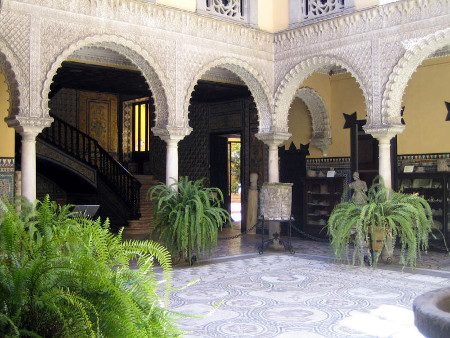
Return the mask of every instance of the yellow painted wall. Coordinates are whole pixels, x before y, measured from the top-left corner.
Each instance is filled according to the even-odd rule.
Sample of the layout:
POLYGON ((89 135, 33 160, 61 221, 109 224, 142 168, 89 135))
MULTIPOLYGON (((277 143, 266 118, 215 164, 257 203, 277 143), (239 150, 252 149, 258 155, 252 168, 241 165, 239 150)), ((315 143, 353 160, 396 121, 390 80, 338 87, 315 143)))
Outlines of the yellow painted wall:
POLYGON ((343 129, 345 122, 344 114, 352 114, 357 111, 357 119, 361 120, 366 118, 366 107, 363 93, 356 79, 349 73, 333 75, 331 79, 332 104, 331 107, 331 122, 332 144, 329 149, 328 156, 351 156, 350 141, 350 129, 343 129))
POLYGON ((379 0, 356 0, 354 1, 355 9, 358 10, 375 6, 381 3, 380 2, 379 0))
POLYGON ((156 3, 159 4, 174 7, 185 10, 195 12, 196 10, 196 0, 156 0, 156 3))
POLYGON ((283 30, 288 28, 289 22, 289 0, 258 0, 258 25, 260 29, 271 32, 275 32, 283 30))
POLYGON ((7 116, 9 105, 9 95, 7 85, 5 81, 5 78, 0 69, 0 157, 9 157, 11 158, 15 156, 15 133, 14 129, 8 127, 4 120, 7 116))
MULTIPOLYGON (((355 79, 349 73, 330 76, 322 73, 313 73, 302 85, 302 87, 309 87, 317 91, 322 97, 330 115, 331 133, 332 143, 327 153, 327 157, 335 157, 350 156, 350 129, 343 129, 345 122, 343 114, 353 114, 356 110, 358 119, 364 119, 366 115, 365 103, 362 91, 355 79)), ((287 148, 293 141, 298 149, 300 144, 307 144, 312 136, 312 127, 310 114, 305 105, 301 100, 295 99, 289 112, 289 130, 293 136, 284 144, 287 148)), ((321 150, 310 144, 309 150, 311 158, 319 158, 323 157, 321 150)))
POLYGON ((450 102, 450 56, 432 59, 425 61, 412 76, 405 91, 403 99, 403 105, 405 106, 404 117, 406 123, 404 132, 398 136, 398 154, 414 154, 450 152, 450 121, 445 121, 448 112, 444 102, 450 102))

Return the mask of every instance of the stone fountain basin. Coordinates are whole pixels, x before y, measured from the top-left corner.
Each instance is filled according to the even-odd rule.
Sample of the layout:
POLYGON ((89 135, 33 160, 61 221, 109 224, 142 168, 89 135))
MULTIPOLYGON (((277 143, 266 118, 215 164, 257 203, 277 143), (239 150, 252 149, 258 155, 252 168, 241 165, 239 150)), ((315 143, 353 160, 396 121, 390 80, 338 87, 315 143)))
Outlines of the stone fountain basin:
POLYGON ((450 337, 450 287, 439 289, 425 293, 416 298, 413 303, 413 309, 416 326, 423 335, 430 338, 435 338, 450 337))

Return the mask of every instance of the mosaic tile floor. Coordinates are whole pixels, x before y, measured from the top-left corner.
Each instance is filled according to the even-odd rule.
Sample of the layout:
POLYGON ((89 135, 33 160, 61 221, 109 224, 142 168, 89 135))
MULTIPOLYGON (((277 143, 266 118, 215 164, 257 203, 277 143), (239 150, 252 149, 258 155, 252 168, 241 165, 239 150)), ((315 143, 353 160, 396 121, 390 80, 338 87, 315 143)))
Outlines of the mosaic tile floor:
MULTIPOLYGON (((416 270, 403 269, 395 264, 389 265, 381 263, 377 269, 366 267, 356 267, 338 263, 332 257, 328 243, 317 242, 294 239, 293 244, 296 254, 292 255, 286 252, 270 250, 258 256, 256 248, 260 241, 259 235, 246 235, 240 238, 220 241, 212 257, 202 259, 192 267, 181 261, 174 269, 174 282, 176 287, 181 287, 196 279, 200 280, 195 284, 171 294, 171 309, 182 313, 203 315, 201 318, 186 318, 179 321, 179 327, 188 333, 184 337, 384 337, 422 337, 413 324, 412 303, 415 297, 427 291, 450 285, 450 258, 447 254, 432 252, 422 257, 416 270), (211 311, 218 302, 223 302, 216 311, 211 311)), ((220 237, 227 237, 240 232, 226 228, 220 237)))

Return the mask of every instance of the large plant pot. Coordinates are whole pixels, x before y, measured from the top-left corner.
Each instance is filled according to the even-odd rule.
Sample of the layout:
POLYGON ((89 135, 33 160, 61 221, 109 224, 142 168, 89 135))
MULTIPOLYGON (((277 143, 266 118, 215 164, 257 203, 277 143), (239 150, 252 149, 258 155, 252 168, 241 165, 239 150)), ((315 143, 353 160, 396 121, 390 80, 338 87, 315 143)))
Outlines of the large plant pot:
POLYGON ((269 220, 289 220, 291 216, 292 196, 292 183, 264 183, 261 189, 260 200, 260 215, 269 220))
POLYGON ((386 240, 386 231, 385 229, 380 227, 381 228, 375 228, 375 232, 372 232, 369 228, 370 237, 371 235, 371 240, 369 244, 369 249, 371 249, 374 251, 382 251, 384 247, 386 240))
POLYGON ((450 287, 444 288, 428 292, 416 298, 413 303, 413 309, 416 326, 423 335, 430 338, 435 338, 450 337, 450 287))

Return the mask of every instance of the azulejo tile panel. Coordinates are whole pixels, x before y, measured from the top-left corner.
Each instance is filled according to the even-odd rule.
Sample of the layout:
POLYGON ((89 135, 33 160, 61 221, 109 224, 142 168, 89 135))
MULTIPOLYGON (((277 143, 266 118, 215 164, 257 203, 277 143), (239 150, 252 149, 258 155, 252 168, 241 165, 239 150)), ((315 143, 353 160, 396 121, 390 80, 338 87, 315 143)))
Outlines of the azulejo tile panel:
POLYGON ((15 162, 14 158, 0 158, 0 200, 4 201, 7 200, 11 200, 14 196, 14 182, 15 162))

